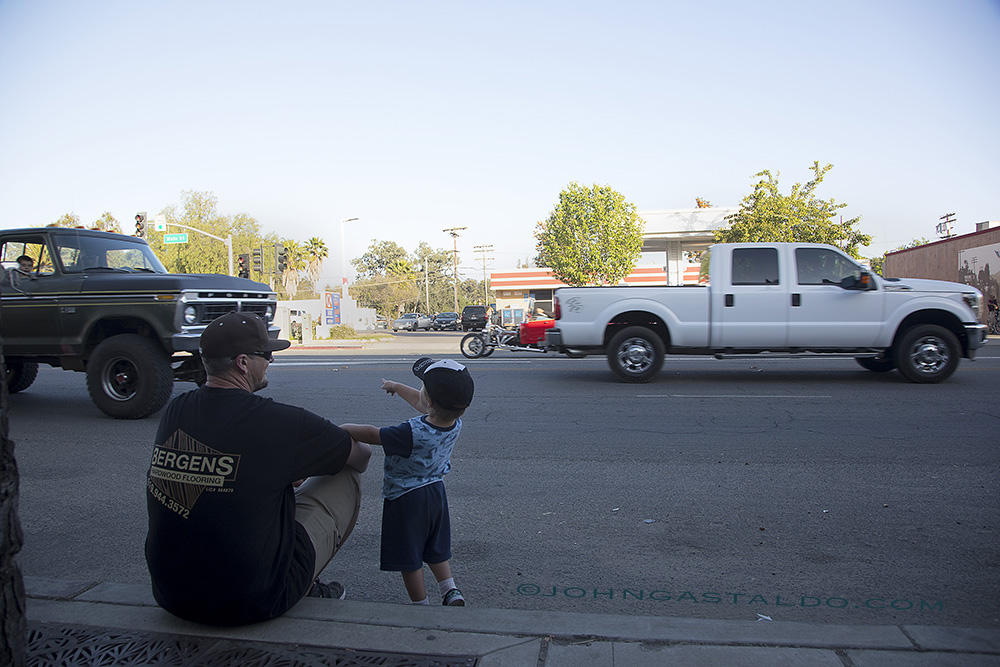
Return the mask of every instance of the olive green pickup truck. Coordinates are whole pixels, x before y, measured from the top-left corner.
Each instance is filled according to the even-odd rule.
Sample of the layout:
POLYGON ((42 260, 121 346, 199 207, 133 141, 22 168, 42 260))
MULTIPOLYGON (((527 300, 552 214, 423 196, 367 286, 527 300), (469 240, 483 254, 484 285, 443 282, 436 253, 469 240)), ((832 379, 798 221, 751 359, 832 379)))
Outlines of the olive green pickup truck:
POLYGON ((34 383, 40 363, 86 373, 88 390, 95 405, 111 417, 127 419, 143 418, 161 409, 172 394, 173 380, 201 383, 206 379, 199 355, 199 338, 204 327, 215 318, 231 311, 253 312, 268 322, 269 335, 276 339, 279 329, 273 325, 277 296, 265 283, 216 274, 169 274, 143 239, 85 229, 49 228, 0 230, 0 327, 8 390, 12 393, 23 391, 34 383), (18 258, 31 257, 32 267, 19 266, 18 258))

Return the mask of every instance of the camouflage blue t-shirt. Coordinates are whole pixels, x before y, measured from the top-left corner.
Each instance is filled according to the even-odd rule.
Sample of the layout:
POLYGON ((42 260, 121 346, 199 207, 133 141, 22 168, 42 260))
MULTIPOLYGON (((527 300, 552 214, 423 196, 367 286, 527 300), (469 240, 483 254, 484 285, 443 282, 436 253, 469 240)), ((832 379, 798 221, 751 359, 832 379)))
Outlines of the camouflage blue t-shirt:
POLYGON ((425 416, 417 416, 399 425, 380 429, 381 444, 385 454, 383 492, 384 499, 393 500, 414 489, 439 481, 450 471, 450 455, 463 425, 460 418, 450 428, 441 428, 428 423, 425 416))

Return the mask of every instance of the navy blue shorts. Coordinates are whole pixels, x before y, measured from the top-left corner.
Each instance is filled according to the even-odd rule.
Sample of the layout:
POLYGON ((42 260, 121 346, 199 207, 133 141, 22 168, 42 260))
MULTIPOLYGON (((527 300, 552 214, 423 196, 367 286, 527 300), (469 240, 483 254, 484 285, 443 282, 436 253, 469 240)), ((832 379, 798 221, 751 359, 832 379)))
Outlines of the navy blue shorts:
POLYGON ((436 564, 451 559, 450 520, 444 484, 439 481, 408 492, 395 500, 383 500, 380 569, 387 571, 414 571, 422 569, 423 563, 436 564))

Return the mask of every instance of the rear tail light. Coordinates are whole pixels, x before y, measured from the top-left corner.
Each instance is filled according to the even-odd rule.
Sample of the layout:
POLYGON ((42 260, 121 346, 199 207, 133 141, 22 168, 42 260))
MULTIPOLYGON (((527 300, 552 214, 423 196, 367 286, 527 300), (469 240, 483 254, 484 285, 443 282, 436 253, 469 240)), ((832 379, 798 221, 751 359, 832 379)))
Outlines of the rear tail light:
POLYGON ((554 297, 554 319, 561 319, 561 311, 559 299, 558 297, 554 297))

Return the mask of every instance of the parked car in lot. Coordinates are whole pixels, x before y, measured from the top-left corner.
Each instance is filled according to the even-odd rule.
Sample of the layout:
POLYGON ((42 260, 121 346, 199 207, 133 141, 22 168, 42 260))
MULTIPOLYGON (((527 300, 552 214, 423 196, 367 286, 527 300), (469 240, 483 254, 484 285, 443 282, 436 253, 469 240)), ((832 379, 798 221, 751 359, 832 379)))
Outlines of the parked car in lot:
POLYGON ((480 305, 469 305, 464 307, 461 316, 461 327, 463 331, 476 330, 482 330, 486 324, 486 306, 480 305))
POLYGON ((431 317, 420 313, 405 313, 393 322, 391 327, 394 332, 400 330, 417 331, 421 329, 430 331, 433 321, 431 317))
POLYGON ((432 324, 432 328, 436 330, 458 330, 461 324, 459 315, 455 312, 443 312, 435 315, 432 324))

